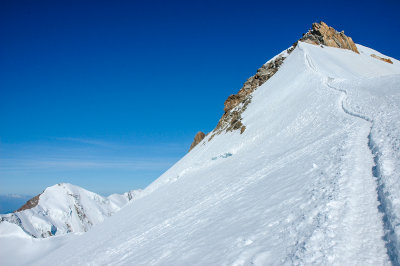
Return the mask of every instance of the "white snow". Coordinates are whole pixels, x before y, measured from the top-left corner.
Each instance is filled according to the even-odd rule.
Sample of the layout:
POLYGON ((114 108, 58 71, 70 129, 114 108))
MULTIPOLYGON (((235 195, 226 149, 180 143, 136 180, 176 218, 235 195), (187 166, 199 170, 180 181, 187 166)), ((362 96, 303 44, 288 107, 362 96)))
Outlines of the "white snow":
MULTIPOLYGON (((57 248, 51 252, 45 250, 31 260, 38 265, 278 265, 284 264, 353 265, 387 265, 397 260, 399 232, 400 196, 399 178, 400 168, 400 63, 389 64, 371 57, 370 53, 381 54, 359 45, 360 54, 345 50, 299 43, 298 47, 289 55, 278 72, 253 93, 252 101, 242 116, 246 131, 242 134, 235 132, 217 135, 210 141, 207 137, 176 164, 138 195, 135 201, 85 234, 68 236, 59 244, 57 237, 36 241, 27 249, 25 258, 30 256, 30 250, 54 241, 57 248)), ((19 261, 19 256, 11 256, 15 264, 24 264, 30 260, 19 261)), ((0 257, 6 256, 1 250, 0 257)))
MULTIPOLYGON (((56 236, 51 238, 41 239, 36 239, 29 236, 18 226, 12 223, 2 222, 0 225, 0 265, 27 265, 31 264, 36 260, 51 252, 63 244, 68 239, 64 236, 56 236)), ((70 240, 73 237, 69 237, 70 240)))
MULTIPOLYGON (((87 232, 92 226, 101 222, 107 217, 112 215, 123 207, 139 193, 139 191, 131 191, 121 195, 117 194, 113 194, 106 198, 77 186, 71 184, 61 183, 48 188, 41 194, 38 205, 30 209, 4 215, 0 215, 1 220, 3 220, 14 223, 20 226, 23 231, 34 237, 46 237, 54 235, 61 235, 73 232, 87 232)), ((0 232, 0 236, 3 236, 2 232, 0 232)))
POLYGON ((7 222, 4 222, 0 223, 0 236, 3 237, 11 237, 26 238, 30 238, 30 236, 25 233, 20 227, 15 224, 7 222))

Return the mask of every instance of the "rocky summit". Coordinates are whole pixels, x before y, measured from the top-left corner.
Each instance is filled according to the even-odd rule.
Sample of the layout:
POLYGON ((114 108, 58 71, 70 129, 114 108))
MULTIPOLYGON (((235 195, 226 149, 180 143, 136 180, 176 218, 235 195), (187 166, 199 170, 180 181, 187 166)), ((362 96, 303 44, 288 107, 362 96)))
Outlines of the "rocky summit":
POLYGON ((321 21, 320 23, 313 23, 311 29, 305 34, 303 36, 300 40, 301 41, 316 45, 324 45, 339 48, 351 50, 359 54, 359 52, 356 46, 351 37, 345 36, 344 31, 340 32, 336 31, 334 28, 330 27, 325 23, 321 21))

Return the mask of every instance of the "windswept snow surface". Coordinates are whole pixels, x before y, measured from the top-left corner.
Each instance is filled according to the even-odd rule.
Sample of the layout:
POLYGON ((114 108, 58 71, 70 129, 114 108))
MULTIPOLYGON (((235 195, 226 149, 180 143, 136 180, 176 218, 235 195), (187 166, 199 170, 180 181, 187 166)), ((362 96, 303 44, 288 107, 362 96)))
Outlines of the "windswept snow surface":
MULTIPOLYGON (((31 237, 22 230, 18 225, 12 223, 4 222, 0 224, 0 265, 30 265, 33 261, 54 250, 63 244, 67 240, 67 236, 56 236, 51 238, 41 239, 36 239, 31 237)), ((70 235, 69 240, 72 239, 70 235)))
POLYGON ((399 184, 400 162, 399 140, 400 126, 400 64, 396 59, 392 65, 371 57, 371 53, 380 54, 359 45, 360 55, 347 50, 299 43, 298 47, 289 55, 280 69, 272 78, 253 93, 252 101, 242 116, 247 130, 241 135, 238 131, 217 135, 209 142, 207 137, 175 165, 142 192, 134 202, 103 223, 81 236, 74 236, 55 250, 35 262, 39 265, 220 265, 276 265, 287 264, 384 265, 398 263, 399 206, 400 194, 399 184))

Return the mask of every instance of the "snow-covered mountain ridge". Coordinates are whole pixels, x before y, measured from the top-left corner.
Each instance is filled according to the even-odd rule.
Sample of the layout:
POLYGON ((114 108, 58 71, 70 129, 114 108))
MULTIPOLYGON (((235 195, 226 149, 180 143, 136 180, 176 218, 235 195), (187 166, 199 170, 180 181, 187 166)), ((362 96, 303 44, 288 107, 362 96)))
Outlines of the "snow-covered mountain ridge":
MULTIPOLYGON (((299 41, 317 45, 340 48, 350 50, 356 53, 359 53, 356 46, 351 37, 345 35, 344 31, 339 32, 322 21, 319 23, 313 23, 312 28, 290 47, 268 61, 257 70, 256 74, 250 77, 244 84, 237 94, 230 95, 224 103, 224 112, 215 129, 210 134, 209 141, 217 134, 240 129, 241 134, 246 130, 246 126, 242 122, 241 114, 245 111, 252 98, 252 93, 259 87, 269 80, 279 69, 286 58, 296 47, 299 41)), ((189 151, 193 149, 206 135, 202 132, 198 132, 195 137, 189 151)), ((372 54, 371 56, 384 61, 392 63, 389 59, 372 54)))
MULTIPOLYGON (((251 100, 240 114, 240 121, 246 130, 223 130, 216 134, 209 134, 176 164, 140 193, 136 199, 122 210, 84 234, 30 240, 21 236, 19 231, 10 228, 0 229, 12 233, 0 238, 0 245, 5 247, 0 253, 5 264, 56 265, 391 265, 399 265, 400 213, 400 62, 361 45, 346 50, 338 45, 348 44, 339 32, 328 30, 331 39, 310 36, 311 43, 300 41, 290 53, 284 53, 285 58, 277 71, 262 84, 240 99, 251 100), (340 47, 332 47, 322 44, 330 40, 340 47), (373 54, 390 60, 392 64, 371 56, 373 54)), ((241 108, 241 102, 234 102, 233 112, 241 108)))
POLYGON ((16 212, 8 214, 0 215, 0 223, 5 222, 16 224, 25 232, 32 237, 46 237, 74 232, 87 232, 92 226, 101 222, 107 217, 109 217, 118 211, 136 196, 139 191, 130 191, 123 194, 114 194, 107 197, 103 197, 97 194, 71 184, 62 183, 46 188, 43 192, 30 200, 16 212))

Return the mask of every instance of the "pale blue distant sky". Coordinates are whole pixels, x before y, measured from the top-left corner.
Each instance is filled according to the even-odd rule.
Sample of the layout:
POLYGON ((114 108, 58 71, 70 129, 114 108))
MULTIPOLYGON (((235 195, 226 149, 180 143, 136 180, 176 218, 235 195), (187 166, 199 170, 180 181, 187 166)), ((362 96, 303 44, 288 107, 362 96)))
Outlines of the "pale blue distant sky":
POLYGON ((5 143, 1 144, 0 172, 2 176, 0 193, 12 193, 32 194, 32 192, 39 192, 46 187, 59 182, 66 182, 79 185, 85 188, 105 195, 115 192, 122 192, 137 188, 143 188, 176 162, 183 155, 187 148, 184 142, 169 143, 165 142, 158 142, 157 138, 151 143, 141 144, 133 140, 125 142, 115 142, 99 140, 72 138, 64 138, 44 139, 37 141, 18 143, 5 143))

